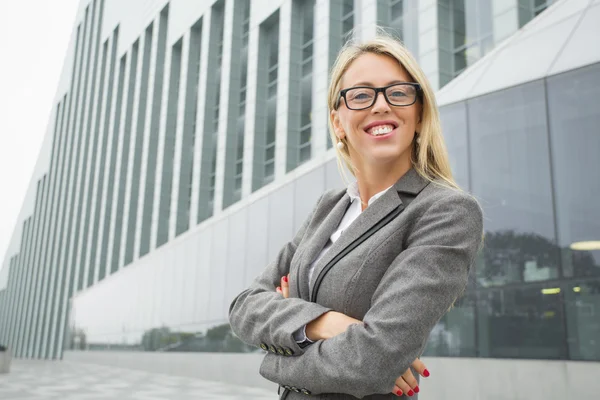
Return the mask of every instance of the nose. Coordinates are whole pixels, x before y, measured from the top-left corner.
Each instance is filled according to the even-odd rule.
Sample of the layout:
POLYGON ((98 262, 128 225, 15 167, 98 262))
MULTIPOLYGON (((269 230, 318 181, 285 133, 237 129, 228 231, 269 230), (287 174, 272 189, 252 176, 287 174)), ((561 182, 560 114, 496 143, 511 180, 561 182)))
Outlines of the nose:
POLYGON ((372 107, 372 111, 373 113, 377 113, 386 112, 390 110, 389 104, 387 102, 385 98, 384 92, 380 92, 376 94, 376 98, 375 103, 372 107))

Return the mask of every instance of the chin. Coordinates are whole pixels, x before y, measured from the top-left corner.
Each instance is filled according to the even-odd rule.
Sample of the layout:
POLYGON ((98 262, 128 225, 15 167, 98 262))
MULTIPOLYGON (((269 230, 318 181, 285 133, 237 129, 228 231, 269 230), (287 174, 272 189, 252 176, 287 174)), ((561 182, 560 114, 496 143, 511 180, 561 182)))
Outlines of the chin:
POLYGON ((375 149, 366 157, 368 162, 375 165, 380 164, 396 164, 401 163, 402 158, 407 158, 410 162, 411 147, 409 146, 408 148, 403 150, 395 149, 387 149, 383 148, 375 149))

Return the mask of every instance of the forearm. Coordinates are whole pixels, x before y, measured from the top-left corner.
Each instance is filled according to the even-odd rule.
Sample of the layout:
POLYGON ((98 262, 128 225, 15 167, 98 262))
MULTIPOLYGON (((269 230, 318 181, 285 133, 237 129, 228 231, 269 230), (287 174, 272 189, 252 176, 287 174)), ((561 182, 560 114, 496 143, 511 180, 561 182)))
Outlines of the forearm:
POLYGON ((234 301, 230 310, 229 320, 233 331, 241 340, 249 344, 262 347, 261 344, 266 344, 267 348, 272 345, 277 349, 291 350, 290 355, 299 355, 304 352, 298 345, 293 337, 293 332, 330 310, 326 307, 297 298, 286 299, 275 292, 262 291, 249 289, 241 293, 234 301))
MULTIPOLYGON (((302 356, 288 358, 267 354, 264 359, 260 369, 261 375, 271 381, 300 388, 306 388, 314 394, 327 393, 345 393, 360 398, 370 394, 384 394, 392 392, 395 380, 404 372, 421 351, 420 347, 413 352, 407 351, 403 357, 390 356, 387 349, 383 348, 381 352, 367 346, 359 348, 357 344, 364 341, 359 336, 374 334, 361 325, 355 324, 344 333, 325 340, 320 340, 306 348, 302 356)), ((406 342, 407 348, 411 344, 406 342)))
POLYGON ((306 325, 306 336, 313 341, 324 340, 332 338, 346 331, 349 326, 353 324, 361 324, 362 321, 348 316, 342 313, 333 311, 329 311, 312 321, 306 325))

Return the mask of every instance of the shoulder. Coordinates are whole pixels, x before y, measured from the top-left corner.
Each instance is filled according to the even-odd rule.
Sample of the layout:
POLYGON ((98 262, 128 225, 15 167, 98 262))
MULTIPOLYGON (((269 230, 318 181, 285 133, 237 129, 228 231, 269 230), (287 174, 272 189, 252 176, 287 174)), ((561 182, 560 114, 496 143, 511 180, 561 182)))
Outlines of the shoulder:
POLYGON ((331 207, 337 203, 345 194, 346 196, 347 189, 343 189, 337 188, 339 189, 330 189, 323 193, 317 202, 317 208, 326 207, 331 207))
POLYGON ((462 190, 449 187, 440 181, 435 180, 428 184, 412 203, 419 209, 420 214, 446 212, 454 214, 458 217, 464 217, 466 213, 470 218, 482 219, 482 209, 475 197, 462 190))

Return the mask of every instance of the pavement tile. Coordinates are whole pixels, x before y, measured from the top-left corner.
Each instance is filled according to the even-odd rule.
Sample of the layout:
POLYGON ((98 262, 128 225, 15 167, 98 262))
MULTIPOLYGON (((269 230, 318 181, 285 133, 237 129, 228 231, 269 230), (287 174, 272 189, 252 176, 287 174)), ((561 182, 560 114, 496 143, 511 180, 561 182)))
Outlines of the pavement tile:
POLYGON ((277 394, 260 388, 245 388, 218 382, 125 369, 106 366, 65 361, 13 360, 10 374, 0 374, 0 399, 5 400, 201 400, 235 400, 239 399, 254 400, 272 400, 277 398, 277 394))

